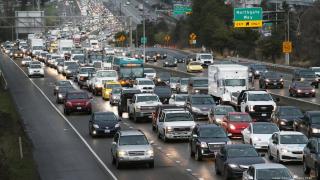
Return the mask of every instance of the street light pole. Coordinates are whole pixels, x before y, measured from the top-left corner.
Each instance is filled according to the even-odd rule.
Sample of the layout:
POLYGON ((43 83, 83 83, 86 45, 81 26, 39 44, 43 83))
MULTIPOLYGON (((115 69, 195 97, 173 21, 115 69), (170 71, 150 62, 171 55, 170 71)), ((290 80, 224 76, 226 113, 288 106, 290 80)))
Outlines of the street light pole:
POLYGON ((145 10, 144 9, 146 8, 143 8, 143 56, 144 54, 143 59, 143 60, 145 64, 146 56, 146 46, 145 48, 146 44, 145 29, 145 10))
MULTIPOLYGON (((289 43, 290 39, 290 10, 288 10, 288 12, 287 17, 288 15, 287 20, 287 40, 289 43)), ((290 65, 290 55, 289 53, 285 53, 285 63, 286 65, 290 65)))

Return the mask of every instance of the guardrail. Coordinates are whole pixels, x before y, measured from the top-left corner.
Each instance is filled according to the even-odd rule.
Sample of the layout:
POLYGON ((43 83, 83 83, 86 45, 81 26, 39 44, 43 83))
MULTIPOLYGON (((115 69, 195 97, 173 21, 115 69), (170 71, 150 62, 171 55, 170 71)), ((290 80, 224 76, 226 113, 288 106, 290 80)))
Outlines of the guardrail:
POLYGON ((3 73, 1 69, 0 70, 0 77, 1 85, 5 91, 6 89, 7 91, 8 85, 8 84, 3 73))
MULTIPOLYGON (((280 101, 279 102, 280 105, 291 105, 299 107, 301 110, 305 111, 316 110, 320 110, 320 104, 312 102, 307 101, 302 99, 298 99, 291 97, 284 96, 272 93, 270 93, 274 98, 275 99, 279 98, 280 101)), ((168 72, 170 72, 171 77, 172 76, 185 77, 196 77, 196 75, 194 74, 188 73, 183 71, 172 69, 167 68, 150 64, 147 64, 144 66, 168 72)))

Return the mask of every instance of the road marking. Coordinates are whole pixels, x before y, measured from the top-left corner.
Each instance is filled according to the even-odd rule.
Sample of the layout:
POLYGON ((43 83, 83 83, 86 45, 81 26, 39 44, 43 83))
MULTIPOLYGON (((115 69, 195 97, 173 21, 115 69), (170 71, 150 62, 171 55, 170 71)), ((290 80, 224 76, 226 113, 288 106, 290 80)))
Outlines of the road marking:
POLYGON ((31 82, 40 92, 45 98, 49 103, 58 113, 69 125, 74 131, 85 145, 86 145, 89 150, 94 156, 106 171, 111 175, 112 179, 117 180, 117 178, 96 153, 86 141, 83 137, 78 131, 72 124, 59 110, 50 100, 47 96, 41 89, 38 85, 36 85, 34 81, 32 79, 28 78, 28 76, 23 70, 15 61, 8 57, 23 73, 31 82))

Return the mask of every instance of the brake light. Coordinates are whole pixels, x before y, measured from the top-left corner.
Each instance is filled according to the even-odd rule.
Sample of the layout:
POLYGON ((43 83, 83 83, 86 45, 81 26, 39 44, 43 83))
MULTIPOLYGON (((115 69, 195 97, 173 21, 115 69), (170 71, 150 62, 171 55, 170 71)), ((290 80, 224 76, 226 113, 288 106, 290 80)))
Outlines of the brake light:
POLYGON ((66 106, 72 106, 72 103, 70 102, 66 102, 66 106))
POLYGON ((231 130, 235 130, 237 128, 232 124, 230 124, 229 127, 231 130))

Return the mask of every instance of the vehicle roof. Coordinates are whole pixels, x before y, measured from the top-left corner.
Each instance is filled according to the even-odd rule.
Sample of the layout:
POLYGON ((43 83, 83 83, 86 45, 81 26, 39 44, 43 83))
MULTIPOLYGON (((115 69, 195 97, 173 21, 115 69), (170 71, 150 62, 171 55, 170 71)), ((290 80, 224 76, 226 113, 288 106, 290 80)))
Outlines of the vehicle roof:
POLYGON ((247 115, 249 113, 245 112, 228 112, 228 114, 233 115, 247 115))
POLYGON ((315 115, 320 114, 320 111, 307 111, 305 112, 311 115, 315 115))
POLYGON ((109 114, 113 114, 115 113, 110 111, 106 111, 104 112, 93 112, 94 115, 109 114))
POLYGON ((250 165, 256 169, 271 169, 286 168, 287 170, 287 167, 281 164, 275 163, 265 163, 261 164, 256 164, 250 165))
POLYGON ((217 128, 217 127, 221 128, 221 127, 215 124, 197 124, 196 126, 200 128, 214 128, 212 127, 217 128))
POLYGON ((294 106, 278 106, 279 109, 285 108, 289 108, 300 109, 298 107, 294 106))
POLYGON ((247 70, 248 68, 247 66, 236 64, 216 64, 214 65, 209 65, 211 66, 218 67, 224 69, 228 69, 233 68, 231 69, 240 70, 238 69, 243 70, 247 70))
POLYGON ((139 130, 120 130, 120 135, 123 136, 140 135, 144 135, 144 133, 139 130))
POLYGON ((230 107, 234 108, 230 105, 218 105, 213 108, 219 108, 230 107))
POLYGON ((252 145, 248 144, 228 144, 224 146, 226 148, 224 149, 228 149, 243 148, 254 148, 252 145))
POLYGON ((148 93, 139 93, 141 94, 136 94, 136 96, 158 96, 156 94, 148 93))
POLYGON ((191 113, 187 110, 179 109, 177 110, 167 109, 162 111, 167 114, 182 113, 191 113))
POLYGON ((207 79, 209 78, 205 77, 190 77, 190 79, 194 80, 207 79))
POLYGON ((136 81, 153 81, 151 79, 145 78, 136 78, 136 81))
POLYGON ((276 124, 271 122, 253 122, 250 124, 255 125, 275 125, 276 127, 276 124))
POLYGON ((86 93, 86 92, 79 90, 71 90, 73 91, 68 91, 68 94, 72 94, 71 93, 73 94, 78 93, 86 93))
POLYGON ((251 90, 253 91, 249 90, 251 91, 247 91, 247 93, 252 94, 268 94, 268 92, 261 90, 251 90))
POLYGON ((190 99, 192 97, 213 97, 211 95, 207 94, 191 94, 189 95, 190 99))
POLYGON ((281 131, 277 133, 280 135, 305 135, 303 133, 295 131, 281 131))

